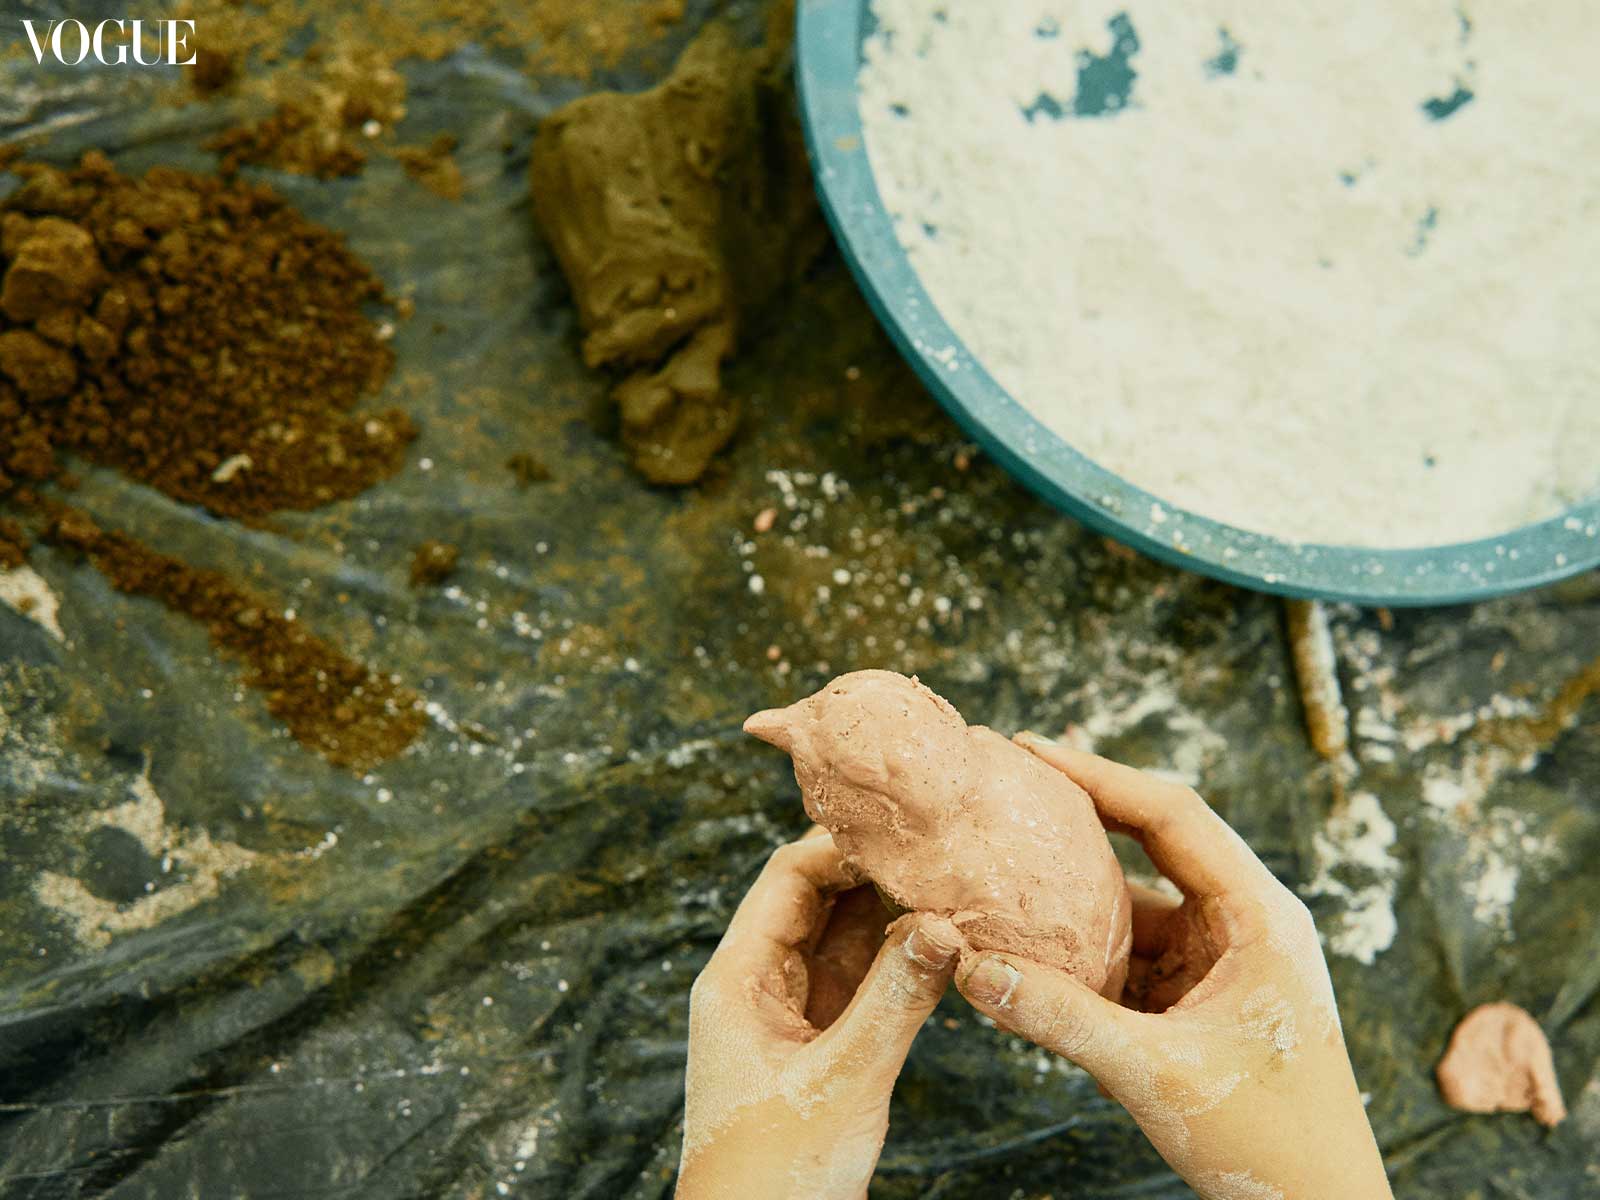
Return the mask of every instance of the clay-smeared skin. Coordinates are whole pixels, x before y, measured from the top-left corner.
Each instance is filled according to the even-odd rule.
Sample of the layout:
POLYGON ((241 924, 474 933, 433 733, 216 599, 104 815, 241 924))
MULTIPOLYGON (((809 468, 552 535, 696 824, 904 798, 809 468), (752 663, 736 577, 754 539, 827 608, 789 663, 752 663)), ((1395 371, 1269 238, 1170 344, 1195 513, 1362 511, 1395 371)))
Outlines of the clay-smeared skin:
POLYGON ((1008 953, 962 953, 956 986, 974 1007, 1010 1031, 1073 1060, 1128 1110, 1169 1164, 1205 1200, 1393 1200, 1342 1037, 1332 987, 1314 923, 1303 903, 1268 871, 1240 837, 1191 789, 1025 733, 1017 737, 1042 763, 1072 778, 1090 796, 1105 827, 1138 839, 1154 867, 1181 891, 1182 902, 1151 888, 1133 888, 1133 961, 1147 986, 1144 1012, 1103 998, 1063 971, 1008 953))
POLYGON ((974 950, 1006 950, 1063 969, 1107 997, 1121 996, 1131 942, 1130 905, 1125 881, 1088 796, 1070 780, 987 727, 968 726, 954 707, 919 682, 886 670, 844 674, 815 695, 786 708, 754 714, 744 730, 791 753, 808 816, 830 830, 842 853, 874 882, 888 899, 905 909, 947 915, 974 950))
POLYGON ((947 919, 926 914, 906 914, 885 928, 888 913, 823 830, 817 829, 775 852, 741 903, 724 937, 691 989, 683 1142, 677 1200, 751 1200, 756 1197, 804 1197, 808 1200, 864 1200, 888 1125, 891 1092, 912 1042, 946 990, 962 939, 947 919))
POLYGON ((1474 1113, 1531 1111, 1536 1120, 1551 1128, 1567 1116, 1547 1039, 1532 1016, 1516 1005, 1502 1002, 1483 1005, 1471 1011, 1456 1028, 1436 1072, 1443 1099, 1454 1108, 1474 1113))

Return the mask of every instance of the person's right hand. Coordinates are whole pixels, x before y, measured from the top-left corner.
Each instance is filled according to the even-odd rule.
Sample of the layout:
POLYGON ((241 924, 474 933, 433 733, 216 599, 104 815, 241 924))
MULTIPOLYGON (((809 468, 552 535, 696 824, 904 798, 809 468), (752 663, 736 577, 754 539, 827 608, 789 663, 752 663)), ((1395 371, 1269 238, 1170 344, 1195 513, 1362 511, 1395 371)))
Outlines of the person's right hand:
POLYGON ((1310 912, 1265 867, 1237 834, 1191 789, 1022 733, 1016 741, 1086 789, 1108 830, 1132 835, 1185 897, 1181 904, 1149 889, 1134 889, 1134 966, 1129 991, 1147 1012, 1110 1002, 1063 972, 1009 953, 963 951, 956 984, 971 1004, 998 1024, 1079 1064, 1126 1107, 1171 1167, 1207 1200, 1366 1200, 1392 1196, 1345 1048, 1330 979, 1310 912))

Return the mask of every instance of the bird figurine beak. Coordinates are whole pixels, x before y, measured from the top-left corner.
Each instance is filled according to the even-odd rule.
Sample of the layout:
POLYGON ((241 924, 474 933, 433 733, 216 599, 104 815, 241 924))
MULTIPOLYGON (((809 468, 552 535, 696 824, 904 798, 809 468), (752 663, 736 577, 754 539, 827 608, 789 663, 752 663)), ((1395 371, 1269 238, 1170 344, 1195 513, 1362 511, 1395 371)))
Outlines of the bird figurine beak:
POLYGON ((789 753, 793 748, 793 717, 788 709, 769 709, 752 714, 743 724, 743 731, 789 753))

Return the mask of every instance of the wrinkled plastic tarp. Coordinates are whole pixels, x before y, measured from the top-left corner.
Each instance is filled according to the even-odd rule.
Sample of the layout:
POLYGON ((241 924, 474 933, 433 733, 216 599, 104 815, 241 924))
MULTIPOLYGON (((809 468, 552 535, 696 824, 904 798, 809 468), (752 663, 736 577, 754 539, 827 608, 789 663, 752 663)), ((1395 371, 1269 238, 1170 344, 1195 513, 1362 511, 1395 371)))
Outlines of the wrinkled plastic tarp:
MULTIPOLYGON (((414 751, 359 778, 291 741, 197 627, 44 547, 32 563, 59 598, 63 638, 0 606, 0 1195, 6 1197, 660 1197, 670 1194, 679 1144, 687 989, 767 853, 804 826, 786 761, 737 733, 740 718, 865 664, 914 670, 974 718, 1004 729, 1082 727, 1103 751, 1192 778, 1286 882, 1335 881, 1310 899, 1326 937, 1359 939, 1392 907, 1399 929, 1371 963, 1331 957, 1348 1041, 1400 1196, 1574 1196, 1598 1187, 1600 984, 1600 711, 1592 702, 1530 757, 1497 748, 1479 711, 1536 712, 1600 652, 1600 593, 1592 578, 1523 598, 1435 613, 1334 615, 1346 690, 1357 715, 1358 790, 1374 793, 1399 830, 1379 869, 1335 865, 1320 837, 1334 789, 1306 743, 1277 603, 1120 555, 968 454, 877 333, 838 258, 829 255, 748 337, 728 381, 747 403, 746 427, 712 480, 692 492, 652 490, 627 471, 607 419, 606 381, 581 367, 565 286, 530 223, 525 160, 535 123, 581 85, 526 77, 496 53, 470 47, 437 64, 409 63, 405 142, 455 132, 469 190, 459 203, 433 197, 381 155, 350 181, 258 173, 350 242, 416 310, 394 338, 399 363, 378 404, 404 406, 423 430, 405 472, 355 500, 251 529, 209 517, 104 471, 87 471, 77 500, 98 517, 196 563, 245 575, 316 630, 423 692, 433 721, 414 751), (1519 1001, 1546 1023, 1573 1117, 1551 1134, 1524 1117, 1465 1118, 1440 1104, 1430 1073, 1454 1022, 1475 1002, 1519 1001), (462 566, 447 586, 413 591, 405 578, 412 548, 427 537, 458 543, 462 566), (545 460, 554 480, 519 490, 503 462, 520 450, 545 460), (751 532, 764 508, 778 510, 773 533, 751 532)), ((1123 1112, 1078 1071, 976 1021, 953 995, 917 1043, 898 1090, 875 1198, 1186 1196, 1123 1112)), ((199 143, 248 111, 243 99, 164 105, 149 78, 41 70, 16 55, 0 61, 0 129, 50 132, 42 153, 61 162, 102 146, 125 168, 210 165, 199 143)), ((588 85, 644 86, 650 74, 621 68, 588 85)))

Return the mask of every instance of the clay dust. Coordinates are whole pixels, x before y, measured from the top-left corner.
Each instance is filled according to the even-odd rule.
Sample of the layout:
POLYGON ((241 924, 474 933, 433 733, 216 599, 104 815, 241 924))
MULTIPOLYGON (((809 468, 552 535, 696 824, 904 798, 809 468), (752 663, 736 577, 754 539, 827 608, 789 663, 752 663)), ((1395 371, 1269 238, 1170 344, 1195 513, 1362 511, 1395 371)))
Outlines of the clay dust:
POLYGON ((34 894, 41 903, 67 920, 80 944, 102 950, 117 935, 148 928, 191 909, 219 894, 221 881, 256 864, 258 853, 231 842, 214 840, 204 829, 176 828, 168 822, 164 803, 150 782, 148 761, 144 771, 130 783, 131 798, 119 806, 90 815, 79 831, 86 834, 100 828, 120 830, 136 840, 147 855, 161 862, 164 873, 178 867, 180 874, 173 882, 126 905, 97 896, 80 879, 51 871, 43 871, 34 882, 34 894))

